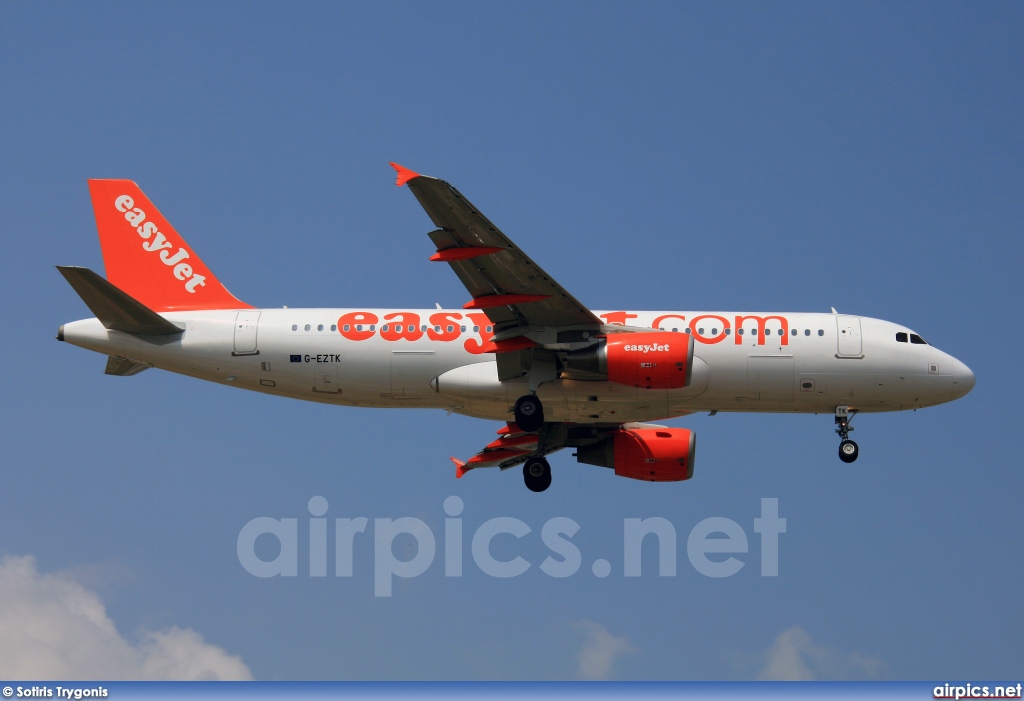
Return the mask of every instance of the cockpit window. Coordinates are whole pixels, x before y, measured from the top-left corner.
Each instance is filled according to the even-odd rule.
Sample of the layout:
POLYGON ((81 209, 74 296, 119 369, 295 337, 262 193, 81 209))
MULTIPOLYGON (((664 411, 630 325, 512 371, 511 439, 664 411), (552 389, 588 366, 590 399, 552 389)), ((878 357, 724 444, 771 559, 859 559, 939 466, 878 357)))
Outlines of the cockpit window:
POLYGON ((908 334, 905 332, 897 332, 896 335, 896 342, 907 343, 908 341, 908 334))
POLYGON ((923 338, 916 334, 910 334, 910 342, 913 344, 927 345, 927 342, 923 338))

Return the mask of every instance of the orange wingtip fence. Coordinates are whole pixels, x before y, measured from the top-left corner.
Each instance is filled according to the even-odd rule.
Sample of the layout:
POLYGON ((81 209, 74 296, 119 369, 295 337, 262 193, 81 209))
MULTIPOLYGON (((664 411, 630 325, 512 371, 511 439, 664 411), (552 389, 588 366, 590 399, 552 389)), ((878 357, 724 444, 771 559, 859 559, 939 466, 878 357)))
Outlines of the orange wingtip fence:
POLYGON ((419 177, 421 175, 394 162, 390 162, 391 167, 394 168, 397 173, 396 186, 401 187, 411 180, 419 177))

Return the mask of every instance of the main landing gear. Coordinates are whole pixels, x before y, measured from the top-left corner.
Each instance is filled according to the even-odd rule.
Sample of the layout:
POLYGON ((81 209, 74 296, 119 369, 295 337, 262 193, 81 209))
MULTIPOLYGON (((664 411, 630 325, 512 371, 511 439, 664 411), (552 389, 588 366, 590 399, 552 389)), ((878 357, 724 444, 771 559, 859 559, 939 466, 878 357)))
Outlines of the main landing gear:
POLYGON ((517 426, 522 430, 526 432, 530 432, 538 430, 543 426, 544 420, 543 407, 538 397, 534 394, 521 396, 516 402, 514 408, 514 415, 517 426))
POLYGON ((541 492, 545 490, 550 486, 552 478, 550 466, 547 460, 542 457, 535 457, 529 459, 524 465, 523 470, 524 480, 527 488, 534 492, 541 492))
MULTIPOLYGON (((514 408, 515 422, 519 429, 526 432, 540 431, 544 424, 544 416, 542 403, 536 395, 532 393, 521 397, 516 402, 514 408)), ((523 466, 524 481, 528 489, 534 492, 544 492, 550 485, 552 480, 550 465, 544 457, 530 457, 523 466)))
POLYGON ((851 423, 858 410, 845 406, 838 406, 835 415, 836 432, 841 439, 839 450, 839 457, 845 463, 851 463, 855 461, 859 454, 859 448, 857 443, 849 439, 849 432, 854 430, 851 423))

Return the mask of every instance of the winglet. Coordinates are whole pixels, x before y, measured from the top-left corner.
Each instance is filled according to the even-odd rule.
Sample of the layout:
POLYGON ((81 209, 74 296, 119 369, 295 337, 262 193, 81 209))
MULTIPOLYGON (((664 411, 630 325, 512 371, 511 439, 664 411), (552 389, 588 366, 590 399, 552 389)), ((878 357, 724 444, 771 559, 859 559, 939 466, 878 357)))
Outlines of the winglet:
POLYGON ((394 168, 397 173, 396 186, 400 187, 406 184, 410 180, 420 177, 420 174, 410 170, 394 162, 390 162, 391 167, 394 168))
POLYGON ((450 457, 450 460, 455 464, 456 468, 456 478, 459 479, 469 470, 465 468, 465 462, 461 461, 454 457, 450 457))

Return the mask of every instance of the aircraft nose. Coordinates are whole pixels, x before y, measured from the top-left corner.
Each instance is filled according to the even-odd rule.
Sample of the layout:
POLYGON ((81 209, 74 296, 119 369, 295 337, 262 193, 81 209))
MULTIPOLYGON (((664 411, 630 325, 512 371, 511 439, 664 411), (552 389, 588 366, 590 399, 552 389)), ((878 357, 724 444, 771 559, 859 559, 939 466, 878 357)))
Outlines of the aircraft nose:
POLYGON ((953 359, 953 375, 952 398, 957 399, 969 393, 975 387, 975 376, 971 369, 959 360, 953 359))

